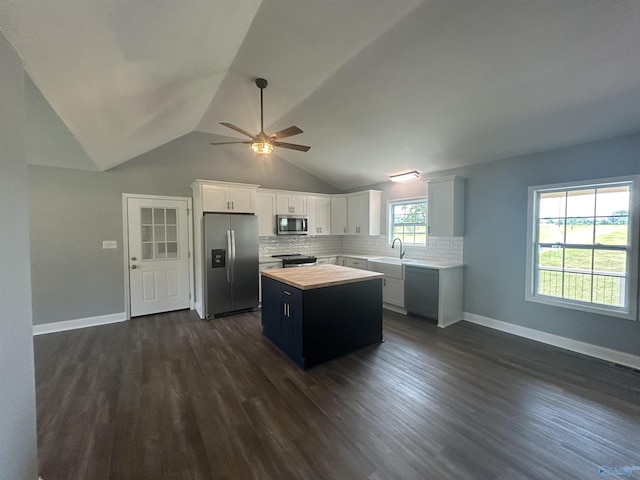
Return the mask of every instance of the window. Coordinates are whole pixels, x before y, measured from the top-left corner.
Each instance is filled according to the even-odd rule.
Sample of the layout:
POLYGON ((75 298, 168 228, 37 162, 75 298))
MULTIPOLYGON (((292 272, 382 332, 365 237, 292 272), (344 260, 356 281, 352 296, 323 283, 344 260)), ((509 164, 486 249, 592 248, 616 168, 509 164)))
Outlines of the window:
POLYGON ((421 246, 426 246, 427 234, 427 203, 425 198, 420 198, 389 203, 389 238, 388 240, 390 244, 394 238, 400 238, 404 245, 421 246))
POLYGON ((527 300, 533 301, 625 318, 636 319, 638 230, 638 211, 635 207, 639 177, 629 177, 622 179, 615 179, 558 185, 529 187, 529 236, 527 270, 527 300))

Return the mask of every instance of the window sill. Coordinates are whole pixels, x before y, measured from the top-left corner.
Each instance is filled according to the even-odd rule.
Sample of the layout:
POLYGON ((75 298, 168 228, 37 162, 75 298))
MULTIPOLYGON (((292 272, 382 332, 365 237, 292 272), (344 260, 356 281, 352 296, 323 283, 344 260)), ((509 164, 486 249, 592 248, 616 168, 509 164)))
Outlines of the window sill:
POLYGON ((592 304, 588 304, 566 300, 559 300, 554 297, 527 294, 525 298, 526 301, 552 306, 586 312, 606 316, 636 321, 635 305, 627 309, 613 307, 601 306, 602 307, 592 304))

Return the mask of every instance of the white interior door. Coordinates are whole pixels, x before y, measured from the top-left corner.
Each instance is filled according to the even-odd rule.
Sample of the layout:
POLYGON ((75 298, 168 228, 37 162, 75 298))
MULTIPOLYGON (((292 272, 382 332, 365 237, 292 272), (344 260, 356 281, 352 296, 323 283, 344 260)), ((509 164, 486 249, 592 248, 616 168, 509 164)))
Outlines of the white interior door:
POLYGON ((188 200, 140 198, 129 197, 127 201, 130 303, 131 317, 175 310, 189 308, 189 246, 188 223, 188 200))

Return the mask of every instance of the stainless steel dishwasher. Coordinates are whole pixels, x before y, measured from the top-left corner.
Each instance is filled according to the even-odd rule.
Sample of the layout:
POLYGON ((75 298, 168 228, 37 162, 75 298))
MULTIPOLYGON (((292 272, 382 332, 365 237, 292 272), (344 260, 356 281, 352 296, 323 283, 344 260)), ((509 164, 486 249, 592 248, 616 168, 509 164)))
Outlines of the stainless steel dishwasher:
POLYGON ((437 269, 432 269, 405 265, 404 294, 405 308, 408 312, 436 320, 438 319, 439 272, 437 269))

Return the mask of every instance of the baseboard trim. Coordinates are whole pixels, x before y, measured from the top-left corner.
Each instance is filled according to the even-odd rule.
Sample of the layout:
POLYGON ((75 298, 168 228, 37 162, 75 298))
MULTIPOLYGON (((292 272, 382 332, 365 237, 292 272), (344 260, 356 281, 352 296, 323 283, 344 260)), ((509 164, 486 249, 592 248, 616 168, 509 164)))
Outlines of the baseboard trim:
POLYGON ((591 344, 544 332, 479 315, 467 312, 463 312, 463 319, 468 322, 494 329, 543 343, 603 360, 637 369, 640 369, 640 356, 630 354, 591 344))
POLYGON ((126 321, 126 316, 124 312, 120 313, 99 316, 84 318, 62 321, 36 325, 33 325, 33 335, 39 335, 90 327, 126 321))

